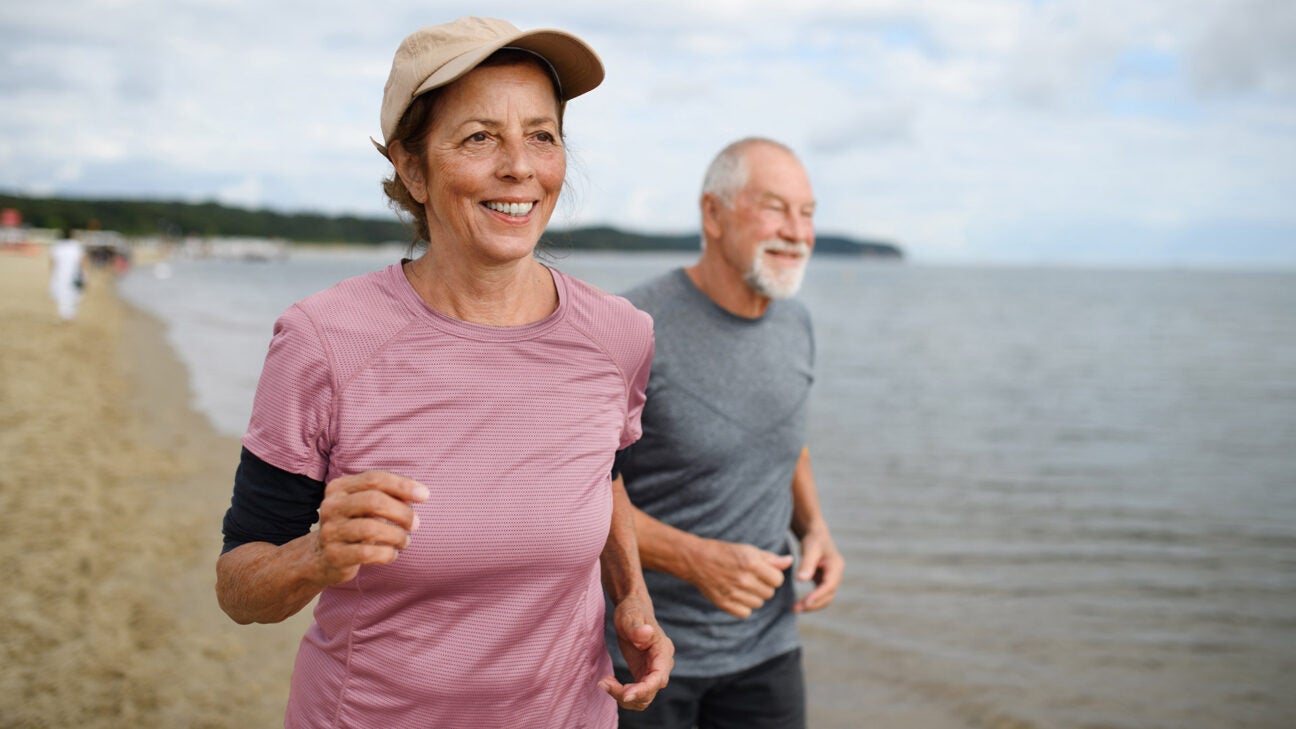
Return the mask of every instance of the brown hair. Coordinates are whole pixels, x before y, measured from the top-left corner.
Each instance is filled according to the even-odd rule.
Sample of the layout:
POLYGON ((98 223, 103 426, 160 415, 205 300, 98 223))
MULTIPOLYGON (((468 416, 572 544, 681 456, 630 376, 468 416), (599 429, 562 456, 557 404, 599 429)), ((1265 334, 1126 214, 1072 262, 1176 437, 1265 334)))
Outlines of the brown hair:
MULTIPOLYGON (((399 143, 415 160, 420 167, 426 167, 424 152, 426 138, 431 129, 433 117, 443 86, 424 93, 413 100, 400 120, 388 145, 399 143)), ((389 205, 402 218, 408 215, 412 220, 414 237, 410 245, 410 253, 421 243, 428 243, 430 234, 423 205, 412 196, 394 169, 391 176, 383 181, 382 188, 388 199, 389 205)), ((544 71, 550 79, 558 106, 558 119, 559 135, 563 135, 563 115, 565 108, 558 80, 551 66, 541 57, 529 51, 508 47, 495 51, 475 68, 529 64, 544 71)))

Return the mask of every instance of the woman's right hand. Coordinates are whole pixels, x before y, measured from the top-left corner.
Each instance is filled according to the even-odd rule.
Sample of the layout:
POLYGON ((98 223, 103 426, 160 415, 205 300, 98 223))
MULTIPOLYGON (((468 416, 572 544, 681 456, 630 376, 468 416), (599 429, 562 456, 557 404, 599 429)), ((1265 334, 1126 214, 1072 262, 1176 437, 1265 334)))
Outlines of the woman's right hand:
POLYGON ((362 564, 390 564, 409 543, 411 533, 418 528, 418 518, 410 504, 425 501, 431 495, 426 486, 414 480, 384 471, 368 471, 363 473, 340 477, 327 484, 320 508, 320 525, 315 535, 315 551, 319 570, 318 583, 324 586, 346 582, 355 577, 362 564))

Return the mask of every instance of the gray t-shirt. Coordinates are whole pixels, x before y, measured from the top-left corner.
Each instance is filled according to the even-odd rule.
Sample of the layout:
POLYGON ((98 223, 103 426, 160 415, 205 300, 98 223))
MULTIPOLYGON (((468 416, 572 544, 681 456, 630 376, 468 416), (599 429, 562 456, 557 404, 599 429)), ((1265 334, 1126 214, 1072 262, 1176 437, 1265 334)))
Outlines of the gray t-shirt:
MULTIPOLYGON (((622 460, 622 472, 631 501, 644 512, 671 526, 704 537, 749 544, 780 554, 790 554, 791 486, 794 469, 805 442, 806 411, 813 378, 814 344, 809 312, 795 300, 772 301, 763 317, 751 320, 728 313, 699 291, 681 268, 626 292, 625 297, 654 318, 656 349, 642 418, 643 436, 622 460)), ((674 675, 697 677, 719 676, 744 670, 798 647, 793 607, 795 598, 791 569, 777 594, 745 620, 721 611, 690 583, 650 569, 644 574, 659 622, 676 646, 674 675)), ((607 635, 614 662, 624 667, 608 612, 607 635)))

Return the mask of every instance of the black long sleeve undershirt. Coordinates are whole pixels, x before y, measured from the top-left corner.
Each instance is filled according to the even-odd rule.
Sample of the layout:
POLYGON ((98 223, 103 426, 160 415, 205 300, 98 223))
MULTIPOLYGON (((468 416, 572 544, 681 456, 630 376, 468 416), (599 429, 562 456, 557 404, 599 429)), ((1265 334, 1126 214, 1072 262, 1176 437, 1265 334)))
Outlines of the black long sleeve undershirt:
POLYGON ((281 469, 265 462, 244 447, 235 476, 233 496, 223 521, 224 542, 222 554, 246 543, 265 542, 281 545, 308 533, 319 517, 318 512, 326 483, 281 469))
MULTIPOLYGON (((246 543, 263 542, 281 545, 306 534, 319 519, 318 510, 323 498, 325 482, 290 472, 265 462, 247 449, 243 447, 235 476, 233 496, 223 521, 224 540, 222 554, 246 543)), ((615 480, 628 456, 628 449, 615 453, 611 476, 615 480)))

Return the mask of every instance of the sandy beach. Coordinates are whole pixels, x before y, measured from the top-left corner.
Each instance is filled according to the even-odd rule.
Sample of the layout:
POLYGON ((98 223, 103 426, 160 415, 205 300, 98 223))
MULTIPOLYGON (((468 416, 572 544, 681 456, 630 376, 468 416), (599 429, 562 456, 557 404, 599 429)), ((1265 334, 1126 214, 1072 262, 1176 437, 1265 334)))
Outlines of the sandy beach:
POLYGON ((162 324, 118 301, 108 271, 94 271, 78 319, 61 323, 47 292, 48 263, 40 256, 0 255, 0 453, 6 466, 0 473, 0 538, 8 577, 0 598, 0 634, 4 635, 0 674, 0 727, 266 727, 280 725, 296 643, 309 621, 308 611, 275 626, 237 626, 220 612, 213 596, 214 565, 220 546, 220 520, 227 503, 239 442, 219 435, 191 407, 187 375, 166 343, 162 324))

